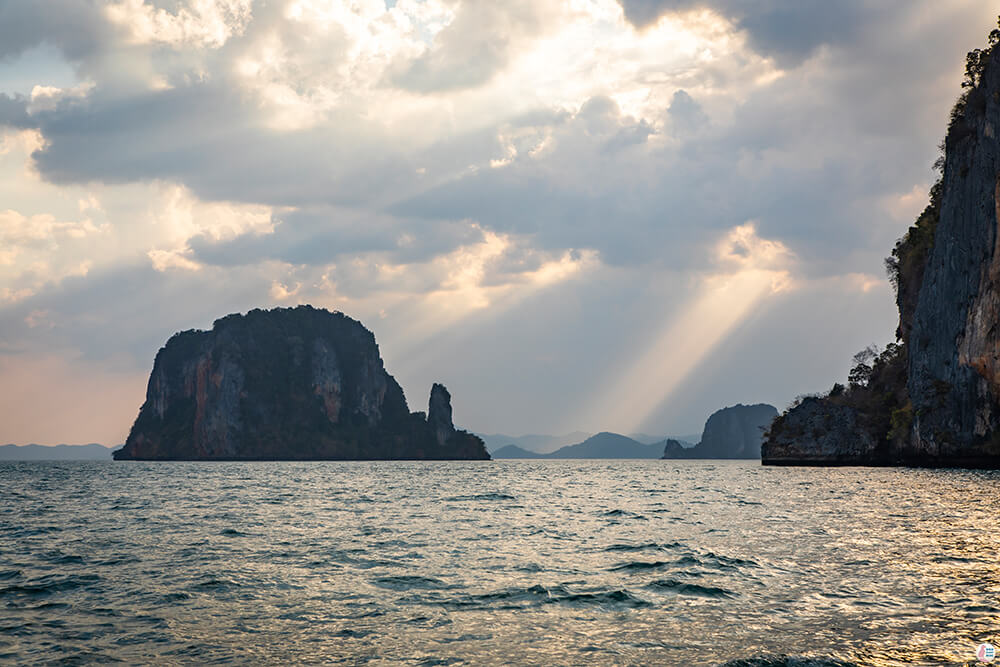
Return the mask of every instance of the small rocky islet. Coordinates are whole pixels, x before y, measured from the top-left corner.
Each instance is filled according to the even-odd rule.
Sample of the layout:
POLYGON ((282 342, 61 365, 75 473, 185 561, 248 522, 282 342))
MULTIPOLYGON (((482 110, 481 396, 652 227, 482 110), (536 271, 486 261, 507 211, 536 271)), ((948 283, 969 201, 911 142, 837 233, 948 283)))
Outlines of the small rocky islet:
POLYGON ((216 321, 210 331, 190 330, 174 335, 156 356, 145 399, 123 448, 114 453, 115 460, 486 460, 490 458, 481 438, 453 426, 450 392, 441 384, 432 385, 427 413, 409 411, 402 388, 385 369, 373 334, 356 320, 337 312, 302 306, 229 315, 216 321))

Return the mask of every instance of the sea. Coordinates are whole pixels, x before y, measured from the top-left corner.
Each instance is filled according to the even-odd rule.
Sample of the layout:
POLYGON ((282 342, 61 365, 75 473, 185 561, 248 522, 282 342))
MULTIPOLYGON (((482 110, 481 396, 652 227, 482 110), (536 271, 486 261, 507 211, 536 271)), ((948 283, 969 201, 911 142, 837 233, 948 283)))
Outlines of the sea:
POLYGON ((0 663, 22 665, 114 663, 172 665, 254 664, 441 665, 724 665, 728 667, 977 664, 976 648, 986 641, 1000 646, 1000 473, 980 471, 846 468, 776 468, 735 461, 507 460, 484 462, 0 462, 0 663))

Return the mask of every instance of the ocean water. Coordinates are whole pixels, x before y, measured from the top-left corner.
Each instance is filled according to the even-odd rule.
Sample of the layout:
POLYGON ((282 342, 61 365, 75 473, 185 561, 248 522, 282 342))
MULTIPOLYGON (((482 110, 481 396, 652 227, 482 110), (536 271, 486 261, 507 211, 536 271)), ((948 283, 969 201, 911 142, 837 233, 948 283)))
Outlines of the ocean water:
POLYGON ((766 468, 751 462, 669 461, 496 461, 492 462, 0 463, 0 663, 35 664, 109 662, 171 664, 577 665, 972 665, 980 641, 1000 642, 1000 475, 994 472, 840 468, 827 469, 766 468))

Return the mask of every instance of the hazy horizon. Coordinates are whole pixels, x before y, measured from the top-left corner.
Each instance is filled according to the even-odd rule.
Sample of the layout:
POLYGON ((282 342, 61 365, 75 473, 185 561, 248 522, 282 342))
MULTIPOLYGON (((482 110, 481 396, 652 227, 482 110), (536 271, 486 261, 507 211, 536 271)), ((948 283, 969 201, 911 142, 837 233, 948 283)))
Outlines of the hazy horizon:
POLYGON ((854 351, 892 340, 897 314, 881 262, 926 203, 938 146, 961 83, 965 57, 996 23, 996 8, 978 1, 734 2, 730 0, 601 0, 489 3, 461 0, 325 2, 229 0, 136 2, 41 0, 0 6, 0 443, 123 442, 141 404, 155 353, 175 331, 207 327, 227 313, 303 303, 343 311, 375 332, 388 371, 400 381, 412 410, 424 410, 432 381, 451 389, 456 425, 479 433, 696 433, 713 410, 738 403, 769 403, 781 409, 799 394, 821 391, 845 377, 854 351))

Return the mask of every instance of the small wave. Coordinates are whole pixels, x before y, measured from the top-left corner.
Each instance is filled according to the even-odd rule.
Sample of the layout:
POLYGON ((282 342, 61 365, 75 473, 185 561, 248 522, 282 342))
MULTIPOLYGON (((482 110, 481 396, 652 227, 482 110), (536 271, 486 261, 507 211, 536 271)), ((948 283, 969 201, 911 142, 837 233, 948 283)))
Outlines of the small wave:
POLYGON ((97 581, 99 577, 95 575, 81 575, 69 577, 47 577, 16 585, 0 588, 0 597, 18 595, 33 597, 46 596, 51 594, 75 589, 97 581))
POLYGON ((614 510, 609 510, 601 514, 601 516, 612 518, 632 518, 642 520, 649 520, 641 514, 636 513, 620 509, 612 509, 614 510))
POLYGON ((61 526, 49 525, 47 526, 40 526, 32 528, 24 528, 14 533, 19 537, 28 537, 61 532, 65 529, 61 526))
POLYGON ((760 568, 759 564, 752 560, 726 556, 717 554, 710 552, 708 552, 703 555, 703 559, 714 560, 718 565, 738 568, 741 567, 745 567, 760 568))
POLYGON ((651 589, 662 591, 669 591, 684 596, 701 597, 717 599, 729 599, 738 597, 738 594, 720 587, 703 586, 695 584, 687 583, 672 579, 665 579, 652 582, 647 586, 651 589))
POLYGON ((112 557, 94 562, 94 565, 102 567, 114 566, 141 562, 141 559, 135 556, 127 555, 117 555, 112 557))
POLYGON ((59 564, 83 564, 84 560, 81 556, 58 553, 54 553, 44 557, 42 557, 50 563, 59 564))
POLYGON ((369 631, 344 628, 333 635, 340 638, 363 638, 373 633, 369 631))
POLYGON ((462 599, 442 602, 447 606, 462 608, 518 609, 522 607, 552 604, 613 606, 631 608, 649 606, 651 603, 624 589, 573 592, 560 585, 548 587, 537 584, 526 588, 515 587, 496 592, 471 596, 462 599))
POLYGON ((616 606, 637 607, 641 607, 650 606, 651 603, 625 590, 616 590, 612 591, 591 593, 578 593, 554 600, 555 602, 585 604, 612 605, 616 606))
POLYGON ((431 667, 455 665, 464 663, 463 659, 455 658, 447 658, 427 657, 416 663, 420 667, 431 667))
POLYGON ((642 571, 660 569, 676 566, 676 562, 666 561, 628 561, 630 562, 621 563, 610 568, 611 571, 642 571))
POLYGON ((444 501, 449 502, 474 501, 499 501, 516 500, 516 497, 508 494, 498 492, 481 494, 453 496, 445 498, 444 501))
POLYGON ((625 552, 648 551, 661 551, 679 548, 685 546, 677 542, 672 542, 663 544, 659 543, 631 544, 619 543, 613 544, 605 548, 604 551, 611 552, 625 552))
POLYGON ((165 602, 178 602, 184 600, 190 599, 190 595, 186 593, 182 592, 174 592, 165 594, 160 599, 165 602))
POLYGON ((525 588, 514 587, 495 592, 470 596, 469 600, 472 604, 481 603, 488 605, 494 603, 533 601, 546 601, 555 596, 564 596, 570 594, 563 586, 557 586, 550 588, 538 584, 525 588))
POLYGON ((211 578, 199 582, 190 587, 195 590, 204 591, 223 591, 239 587, 239 585, 235 581, 224 579, 211 578))
POLYGON ((448 584, 436 578, 411 575, 402 575, 398 576, 388 576, 378 578, 372 581, 377 586, 383 588, 400 591, 415 589, 431 590, 436 589, 449 588, 448 584))
POLYGON ((230 537, 246 537, 249 535, 236 529, 231 528, 227 528, 220 531, 219 535, 230 537))
POLYGON ((21 576, 22 572, 21 570, 5 570, 0 572, 0 581, 13 579, 21 576))
POLYGON ((675 562, 676 565, 692 565, 721 570, 736 570, 747 567, 752 568, 759 568, 760 566, 755 561, 719 555, 711 552, 706 552, 700 556, 688 555, 682 557, 675 562))
POLYGON ((438 642, 444 644, 465 642, 468 641, 482 641, 492 639, 493 635, 489 634, 465 634, 455 637, 442 637, 438 642))
POLYGON ((831 658, 819 658, 788 656, 767 656, 732 660, 719 665, 719 667, 858 667, 853 663, 831 658))

